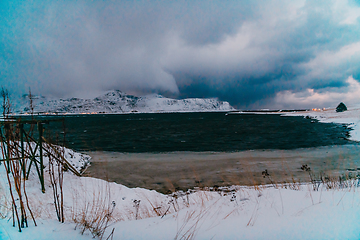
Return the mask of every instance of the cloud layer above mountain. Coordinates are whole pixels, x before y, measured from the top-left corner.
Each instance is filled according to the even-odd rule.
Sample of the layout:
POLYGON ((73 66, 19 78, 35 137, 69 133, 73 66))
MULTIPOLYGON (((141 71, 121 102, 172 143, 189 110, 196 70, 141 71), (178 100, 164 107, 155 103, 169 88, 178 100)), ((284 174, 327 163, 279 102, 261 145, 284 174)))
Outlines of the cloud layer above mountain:
POLYGON ((342 96, 354 103, 360 100, 346 95, 355 92, 351 88, 360 78, 360 3, 354 0, 320 1, 288 0, 255 1, 84 1, 0 1, 0 82, 14 95, 21 95, 31 88, 34 93, 57 97, 92 97, 109 90, 118 89, 131 94, 159 93, 172 97, 217 97, 241 108, 284 107, 326 107, 341 99, 329 97, 322 101, 311 102, 317 96, 342 96), (309 98, 296 102, 294 96, 309 98))

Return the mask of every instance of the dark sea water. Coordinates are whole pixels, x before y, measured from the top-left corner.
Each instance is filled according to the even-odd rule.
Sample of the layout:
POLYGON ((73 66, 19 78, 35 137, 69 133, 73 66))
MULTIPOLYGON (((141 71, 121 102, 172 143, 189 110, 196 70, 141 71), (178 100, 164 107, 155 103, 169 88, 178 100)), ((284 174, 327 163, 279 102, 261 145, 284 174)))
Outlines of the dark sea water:
MULTIPOLYGON (((220 152, 229 152, 262 149, 290 149, 305 148, 334 145, 342 145, 352 143, 347 139, 350 129, 346 125, 327 123, 320 123, 316 120, 302 117, 288 117, 277 115, 243 114, 207 113, 157 113, 153 114, 92 115, 74 115, 65 117, 66 137, 66 146, 79 151, 106 151, 130 153, 154 153, 188 151, 197 152, 211 151, 220 152)), ((61 132, 62 128, 61 124, 51 122, 50 131, 61 132)))

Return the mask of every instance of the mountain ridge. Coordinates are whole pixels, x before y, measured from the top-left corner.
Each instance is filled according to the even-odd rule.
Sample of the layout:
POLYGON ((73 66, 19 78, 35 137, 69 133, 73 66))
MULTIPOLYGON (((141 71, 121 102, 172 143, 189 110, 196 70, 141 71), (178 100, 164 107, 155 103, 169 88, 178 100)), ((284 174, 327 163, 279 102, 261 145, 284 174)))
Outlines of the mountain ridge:
MULTIPOLYGON (((71 113, 75 114, 86 113, 132 113, 136 112, 141 113, 172 112, 197 112, 220 111, 230 111, 235 110, 227 101, 220 101, 215 98, 197 98, 177 99, 167 98, 158 94, 153 94, 142 96, 129 95, 118 90, 114 90, 92 99, 71 98, 65 99, 51 99, 41 96, 32 96, 34 113, 56 113, 60 114, 71 113)), ((25 94, 20 108, 14 112, 22 114, 31 113, 28 97, 25 94)))

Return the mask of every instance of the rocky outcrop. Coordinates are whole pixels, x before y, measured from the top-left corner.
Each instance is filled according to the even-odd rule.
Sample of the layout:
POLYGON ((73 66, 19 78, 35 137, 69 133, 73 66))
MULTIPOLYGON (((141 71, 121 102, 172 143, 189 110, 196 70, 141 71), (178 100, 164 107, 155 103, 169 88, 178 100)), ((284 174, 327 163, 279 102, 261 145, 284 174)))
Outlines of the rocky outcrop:
POLYGON ((343 112, 347 110, 347 109, 346 105, 342 102, 336 107, 336 112, 343 112))

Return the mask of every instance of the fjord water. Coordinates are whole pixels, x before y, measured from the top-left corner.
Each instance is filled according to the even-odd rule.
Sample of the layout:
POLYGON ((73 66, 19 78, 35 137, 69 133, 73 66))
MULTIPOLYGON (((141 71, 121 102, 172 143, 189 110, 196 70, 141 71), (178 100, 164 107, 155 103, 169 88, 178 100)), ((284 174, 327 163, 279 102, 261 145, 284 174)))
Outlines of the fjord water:
MULTIPOLYGON (((81 151, 106 151, 128 153, 159 153, 184 151, 197 152, 233 152, 246 150, 267 149, 290 149, 349 144, 348 135, 350 130, 344 125, 328 123, 320 123, 316 120, 302 117, 286 117, 275 114, 231 114, 209 112, 205 113, 158 113, 136 114, 106 115, 74 115, 65 117, 67 147, 81 151)), ((51 129, 61 131, 62 126, 52 123, 51 129)))

